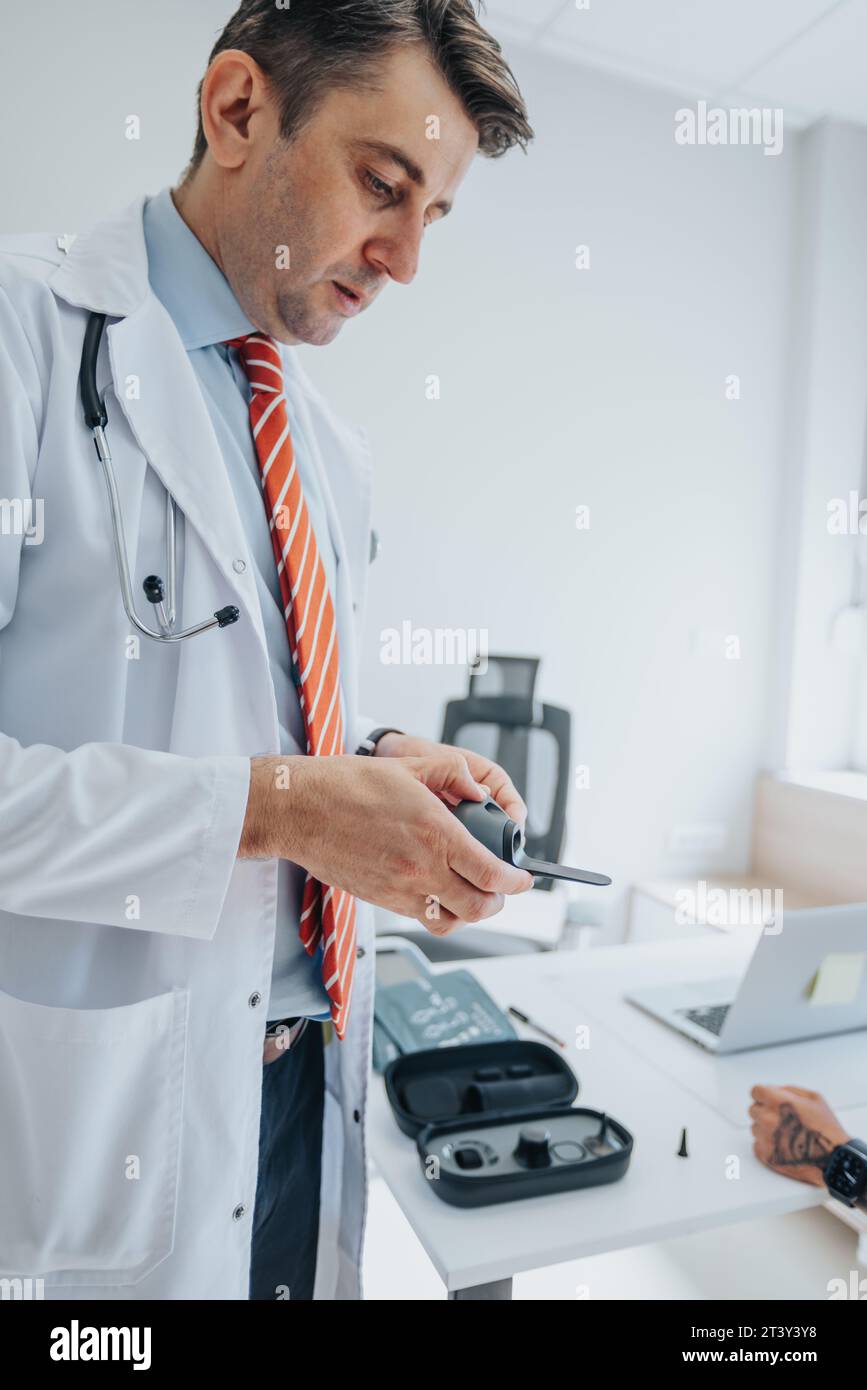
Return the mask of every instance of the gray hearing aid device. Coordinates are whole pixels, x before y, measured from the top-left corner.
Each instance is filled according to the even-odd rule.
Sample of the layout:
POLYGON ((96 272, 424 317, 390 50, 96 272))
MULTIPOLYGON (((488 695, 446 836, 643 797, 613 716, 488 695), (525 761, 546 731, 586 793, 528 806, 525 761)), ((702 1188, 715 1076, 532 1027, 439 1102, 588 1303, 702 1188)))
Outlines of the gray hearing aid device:
POLYGON ((612 885, 611 877, 584 870, 538 860, 526 854, 524 832, 516 822, 510 819, 494 799, 489 798, 480 802, 464 801, 454 808, 454 813, 467 830, 482 844, 499 858, 507 863, 536 875, 603 887, 612 885))

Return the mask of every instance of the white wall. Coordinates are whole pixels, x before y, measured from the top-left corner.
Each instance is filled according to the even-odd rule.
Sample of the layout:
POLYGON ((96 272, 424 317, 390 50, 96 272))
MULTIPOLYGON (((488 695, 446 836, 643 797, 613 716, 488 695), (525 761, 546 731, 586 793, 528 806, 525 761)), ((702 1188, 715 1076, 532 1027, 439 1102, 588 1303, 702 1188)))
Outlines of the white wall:
POLYGON ((4 231, 78 230, 145 192, 152 192, 177 178, 189 159, 195 134, 195 92, 216 37, 236 7, 232 0, 35 0, 13 5, 7 0, 3 7, 0 49, 0 112, 4 134, 1 161, 0 227, 4 231), (131 114, 141 118, 141 140, 126 139, 126 119, 131 114))
POLYGON ((764 701, 768 675, 787 369, 786 334, 797 138, 775 159, 754 148, 683 148, 672 141, 674 99, 515 50, 514 60, 539 136, 532 155, 479 164, 449 221, 429 232, 424 270, 410 291, 393 288, 377 310, 313 364, 320 381, 372 428, 378 455, 378 522, 386 547, 373 572, 364 681, 368 709, 397 724, 436 733, 443 701, 465 687, 458 671, 382 666, 377 635, 409 617, 415 625, 488 627, 492 650, 542 654, 541 694, 575 712, 575 762, 590 766, 591 787, 571 796, 569 858, 608 870, 619 880, 746 864, 753 775, 764 760, 764 701), (681 856, 666 849, 672 826, 722 825, 728 838, 722 852, 681 856), (442 400, 427 401, 424 382, 431 372, 442 377, 442 400), (573 269, 578 243, 590 245, 591 271, 573 269), (575 531, 575 507, 591 506, 591 530, 575 531), (725 400, 725 378, 740 375, 741 400, 725 400), (740 638, 741 660, 726 660, 723 638, 740 638))
POLYGON ((795 351, 788 436, 785 508, 791 518, 781 575, 788 597, 781 652, 780 675, 791 696, 780 760, 795 769, 867 769, 867 720, 858 731, 858 707, 864 708, 865 686, 857 679, 859 662, 863 667, 867 582, 867 540, 857 532, 841 534, 829 514, 829 504, 864 492, 867 480, 867 133, 863 127, 833 122, 815 126, 804 135, 798 222, 803 241, 799 279, 793 299, 795 351))
MULTIPOLYGON (((391 722, 435 736, 444 701, 466 687, 461 670, 383 666, 379 633, 409 618, 416 626, 487 628, 492 650, 542 655, 541 696, 574 710, 576 763, 590 765, 591 787, 571 795, 568 857, 611 872, 621 888, 637 876, 745 863, 753 775, 763 759, 787 368, 786 335, 798 139, 790 134, 778 159, 755 148, 682 148, 672 140, 677 99, 514 49, 512 57, 539 135, 530 155, 477 164, 450 219, 429 231, 421 275, 412 288, 394 287, 328 351, 304 349, 307 367, 346 413, 370 426, 378 458, 377 521, 385 551, 373 569, 363 679, 365 708, 391 722), (729 835, 721 853, 681 858, 666 849, 671 826, 720 823, 729 835), (578 243, 591 247, 591 270, 573 268, 578 243), (725 400, 725 378, 740 375, 741 400, 725 400), (575 530, 575 508, 591 507, 590 531, 575 530), (742 659, 726 660, 722 640, 737 635, 742 659), (440 375, 442 399, 426 400, 426 378, 440 375)), ((173 180, 186 161, 192 137, 194 89, 213 37, 232 4, 151 0, 147 7, 110 0, 67 6, 33 0, 5 20, 0 92, 16 133, 2 153, 2 228, 75 230, 134 195, 173 180), (132 112, 142 117, 142 141, 124 139, 124 119, 132 112)))

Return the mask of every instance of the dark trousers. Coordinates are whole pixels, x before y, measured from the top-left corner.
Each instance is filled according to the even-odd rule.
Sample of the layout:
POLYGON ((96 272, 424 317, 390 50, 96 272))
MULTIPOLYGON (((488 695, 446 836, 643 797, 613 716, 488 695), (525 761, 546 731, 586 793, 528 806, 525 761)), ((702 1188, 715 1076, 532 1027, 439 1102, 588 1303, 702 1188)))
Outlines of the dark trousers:
POLYGON ((324 1070, 322 1025, 311 1020, 296 1044, 274 1062, 264 1064, 257 1189, 254 1209, 250 1285, 250 1300, 312 1300, 316 1265, 324 1094, 324 1070))

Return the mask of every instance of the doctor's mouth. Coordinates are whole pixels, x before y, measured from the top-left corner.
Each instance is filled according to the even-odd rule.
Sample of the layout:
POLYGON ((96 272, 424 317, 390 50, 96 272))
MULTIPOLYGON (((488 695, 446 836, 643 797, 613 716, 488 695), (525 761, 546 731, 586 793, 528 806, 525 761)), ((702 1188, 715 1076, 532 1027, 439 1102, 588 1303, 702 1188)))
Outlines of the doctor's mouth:
POLYGON ((353 317, 369 308, 380 293, 379 285, 372 293, 367 293, 344 281, 332 280, 339 307, 347 317, 353 317))

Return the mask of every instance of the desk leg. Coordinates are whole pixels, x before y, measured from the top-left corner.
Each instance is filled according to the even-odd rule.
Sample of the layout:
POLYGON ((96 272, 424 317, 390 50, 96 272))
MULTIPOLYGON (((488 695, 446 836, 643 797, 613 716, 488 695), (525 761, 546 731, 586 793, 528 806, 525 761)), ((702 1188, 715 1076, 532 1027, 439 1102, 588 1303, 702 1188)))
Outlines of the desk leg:
POLYGON ((504 1279, 462 1289, 449 1291, 448 1300, 512 1301, 512 1278, 504 1279))

